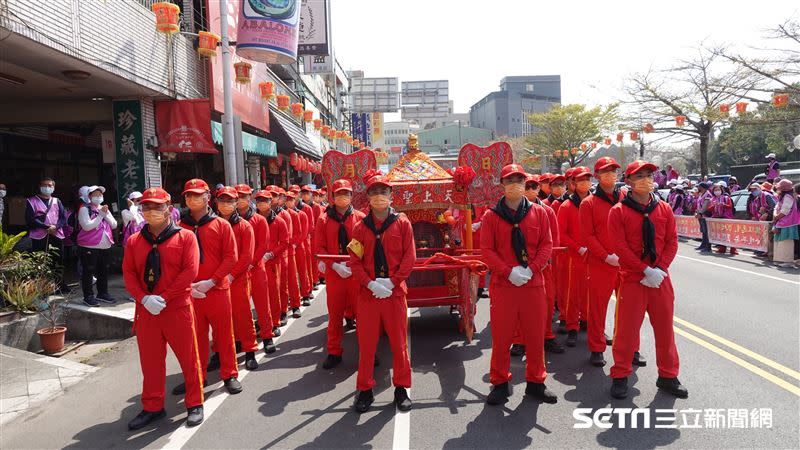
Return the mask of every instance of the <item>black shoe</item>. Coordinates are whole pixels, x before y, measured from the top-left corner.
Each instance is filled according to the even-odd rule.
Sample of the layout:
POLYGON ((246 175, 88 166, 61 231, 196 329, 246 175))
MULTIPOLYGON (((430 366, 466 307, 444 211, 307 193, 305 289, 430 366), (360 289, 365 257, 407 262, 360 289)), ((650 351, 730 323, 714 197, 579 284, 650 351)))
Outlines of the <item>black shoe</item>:
POLYGON ((607 336, 609 335, 604 335, 605 340, 606 344, 606 345, 610 346, 613 345, 613 339, 609 337, 607 336))
POLYGON ((564 347, 560 344, 554 339, 546 339, 544 342, 544 348, 545 352, 560 354, 565 352, 564 347))
POLYGON ((210 357, 207 368, 207 372, 217 371, 220 367, 220 357, 218 352, 216 352, 210 357))
POLYGON ((325 285, 326 283, 324 278, 319 278, 318 284, 319 283, 321 285, 325 285))
POLYGON ((236 354, 241 353, 242 346, 240 341, 235 341, 235 352, 238 353, 236 354))
POLYGON ((564 320, 560 320, 559 323, 559 328, 557 329, 557 333, 560 334, 567 334, 568 332, 566 328, 566 321, 564 320))
POLYGON ((243 388, 241 384, 236 377, 232 377, 225 380, 224 384, 229 394, 237 394, 242 392, 243 388))
POLYGON ((255 370, 259 367, 259 365, 255 357, 255 352, 247 352, 245 356, 245 368, 250 371, 255 370))
POLYGON ((489 297, 488 292, 483 288, 478 288, 478 296, 481 298, 487 298, 489 297))
POLYGON ((552 404, 557 403, 557 396, 553 393, 547 389, 544 383, 539 383, 527 382, 525 394, 533 397, 545 403, 552 404))
POLYGON ((362 413, 366 412, 374 401, 374 397, 371 389, 364 391, 360 391, 356 399, 354 404, 354 408, 357 412, 362 413))
POLYGON ((310 306, 310 299, 308 298, 303 298, 301 304, 302 306, 306 307, 310 306))
POLYGON ((351 318, 346 318, 345 321, 345 329, 348 330, 352 330, 356 329, 356 324, 355 319, 351 318))
POLYGON ((584 320, 580 320, 579 323, 579 327, 580 331, 587 331, 588 329, 588 322, 584 320))
POLYGON ((188 409, 187 413, 187 427, 193 427, 198 425, 203 422, 204 416, 203 406, 197 406, 188 409))
POLYGON ((321 288, 320 287, 319 285, 315 285, 313 288, 313 291, 317 291, 321 288))
POLYGON ((519 357, 525 354, 525 346, 521 344, 512 344, 510 351, 511 356, 519 357))
POLYGON ((273 337, 277 337, 281 335, 281 332, 280 327, 273 327, 272 331, 273 337))
POLYGON ((293 308, 292 311, 292 317, 295 318, 300 318, 301 316, 301 314, 299 308, 293 308))
POLYGON ((378 367, 380 365, 380 361, 378 356, 376 355, 375 354, 374 361, 374 367, 378 367))
POLYGON ((574 347, 576 346, 577 338, 577 330, 569 330, 568 333, 567 340, 566 338, 565 344, 569 347, 574 347))
POLYGON ((397 407, 401 411, 409 411, 412 407, 412 403, 407 393, 406 388, 402 387, 396 387, 394 394, 394 401, 397 407))
POLYGON ((256 334, 257 335, 259 335, 260 331, 260 325, 258 321, 256 319, 254 322, 254 326, 256 334))
POLYGON ((676 397, 683 399, 688 398, 688 390, 681 384, 677 378, 668 378, 658 377, 656 384, 658 388, 666 391, 676 397))
POLYGON ((276 347, 273 341, 273 339, 268 339, 264 341, 263 342, 263 346, 265 355, 266 354, 270 354, 275 352, 276 351, 276 347))
POLYGON ((279 321, 281 327, 286 326, 288 322, 287 319, 287 314, 285 313, 281 313, 280 319, 280 323, 279 321))
POLYGON ((99 302, 109 304, 114 304, 116 303, 116 299, 109 294, 107 293, 103 293, 105 294, 100 294, 96 296, 96 300, 99 302))
POLYGON ((506 382, 501 384, 493 386, 491 391, 486 400, 487 404, 494 405, 500 405, 506 403, 510 394, 510 390, 508 382, 506 382))
POLYGON ((605 366, 606 362, 604 358, 604 356, 602 352, 591 352, 590 358, 589 360, 592 365, 596 367, 601 367, 605 366))
POLYGON ((331 355, 329 354, 323 363, 322 368, 326 370, 332 369, 333 368, 339 365, 342 361, 342 356, 340 355, 331 355))
POLYGON ((628 390, 627 377, 623 378, 616 378, 612 379, 612 385, 610 390, 610 394, 613 398, 618 399, 622 399, 626 398, 628 394, 628 390))
POLYGON ((647 363, 646 358, 642 356, 639 352, 635 352, 634 355, 633 359, 632 364, 636 366, 643 367, 647 365, 647 363))
POLYGON ((152 412, 143 410, 133 419, 128 423, 128 430, 137 430, 142 428, 154 421, 166 417, 165 409, 162 409, 159 411, 152 412))
POLYGON ((100 303, 98 301, 94 296, 87 296, 89 297, 84 297, 83 301, 87 306, 94 307, 99 306, 100 303))
MULTIPOLYGON (((186 388, 185 383, 182 383, 173 388, 172 393, 174 395, 184 395, 186 392, 186 388)), ((203 386, 204 388, 208 386, 208 382, 204 380, 203 386)))

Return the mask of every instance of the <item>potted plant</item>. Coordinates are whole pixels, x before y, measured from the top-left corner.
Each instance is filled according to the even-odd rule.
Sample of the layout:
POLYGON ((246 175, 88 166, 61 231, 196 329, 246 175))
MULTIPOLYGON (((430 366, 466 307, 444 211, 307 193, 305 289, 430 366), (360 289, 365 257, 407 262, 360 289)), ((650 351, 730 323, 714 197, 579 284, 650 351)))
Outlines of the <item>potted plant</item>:
POLYGON ((47 326, 36 331, 40 338, 41 345, 45 353, 56 353, 62 350, 64 346, 67 327, 62 325, 66 310, 67 296, 48 295, 54 291, 55 284, 52 280, 42 279, 40 281, 41 302, 37 305, 39 313, 46 321, 47 326))
POLYGON ((0 293, 11 308, 20 313, 24 314, 26 313, 31 314, 37 312, 37 301, 50 292, 42 292, 42 290, 53 284, 42 278, 30 278, 28 279, 14 278, 4 280, 0 293))

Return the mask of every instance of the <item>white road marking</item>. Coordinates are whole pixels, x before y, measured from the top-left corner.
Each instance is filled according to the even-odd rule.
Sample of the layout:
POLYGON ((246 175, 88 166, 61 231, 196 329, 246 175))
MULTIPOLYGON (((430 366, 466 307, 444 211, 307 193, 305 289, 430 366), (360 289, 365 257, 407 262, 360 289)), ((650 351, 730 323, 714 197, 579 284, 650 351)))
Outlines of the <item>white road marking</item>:
POLYGON ((800 285, 800 281, 796 281, 774 276, 759 273, 726 265, 712 262, 690 257, 685 256, 681 255, 675 255, 679 258, 686 259, 692 261, 711 265, 719 267, 730 270, 741 272, 774 280, 788 283, 798 285, 800 285))
MULTIPOLYGON (((203 425, 207 423, 213 414, 230 395, 226 391, 223 384, 207 396, 203 405, 204 413, 204 419, 203 423, 195 427, 189 428, 184 425, 175 430, 169 437, 167 441, 162 448, 183 448, 186 444, 197 432, 203 425)), ((284 337, 293 323, 298 320, 293 318, 290 311, 288 316, 287 325, 281 329, 281 335, 272 339, 275 344, 284 337)), ((268 358, 264 353, 262 349, 258 350, 256 359, 260 365, 268 358)), ((239 372, 238 379, 240 382, 252 372, 245 369, 239 372)), ((313 302, 327 287, 321 287, 315 294, 312 292, 313 298, 313 302)), ((308 308, 300 306, 301 313, 308 308)), ((243 391, 240 395, 244 394, 248 391, 243 391)))
MULTIPOLYGON (((397 408, 394 419, 393 443, 392 448, 395 450, 410 450, 410 411, 402 412, 397 408)), ((410 348, 410 332, 407 337, 407 350, 410 358, 411 351, 410 348)), ((411 309, 407 307, 407 317, 410 318, 411 314, 411 309)), ((407 390, 410 398, 411 394, 411 389, 409 387, 407 390)))

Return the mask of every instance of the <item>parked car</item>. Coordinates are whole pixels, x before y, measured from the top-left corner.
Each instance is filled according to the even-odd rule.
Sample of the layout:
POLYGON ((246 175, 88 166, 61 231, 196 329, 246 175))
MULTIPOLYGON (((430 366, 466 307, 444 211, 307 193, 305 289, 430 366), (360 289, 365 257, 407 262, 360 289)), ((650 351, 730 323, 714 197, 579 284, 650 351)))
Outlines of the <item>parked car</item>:
POLYGON ((734 206, 734 219, 746 220, 748 219, 747 214, 747 202, 749 195, 749 191, 745 189, 741 190, 731 193, 731 199, 734 206))
MULTIPOLYGON (((708 181, 712 183, 716 183, 720 181, 724 181, 727 185, 731 176, 731 175, 727 174, 723 175, 712 174, 708 174, 708 181)), ((686 177, 690 180, 695 184, 699 182, 702 178, 700 174, 691 174, 686 177)))
MULTIPOLYGON (((787 170, 781 170, 780 178, 790 179, 793 183, 800 183, 800 169, 789 169, 787 170)), ((766 175, 762 173, 755 176, 750 182, 751 183, 756 182, 760 184, 766 181, 766 175)))

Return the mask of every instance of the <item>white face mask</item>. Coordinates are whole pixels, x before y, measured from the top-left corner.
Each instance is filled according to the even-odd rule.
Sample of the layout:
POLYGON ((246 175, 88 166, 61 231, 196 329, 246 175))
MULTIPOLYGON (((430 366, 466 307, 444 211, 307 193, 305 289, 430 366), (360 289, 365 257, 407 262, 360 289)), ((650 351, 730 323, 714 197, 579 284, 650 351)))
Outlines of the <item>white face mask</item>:
POLYGON ((45 195, 51 195, 54 191, 54 187, 43 186, 41 187, 40 188, 40 192, 45 195))
POLYGON ((0 190, 0 198, 4 198, 6 195, 7 191, 5 190, 0 190))
POLYGON ((96 205, 99 205, 103 203, 104 199, 102 195, 101 196, 97 196, 91 197, 91 202, 96 205))

